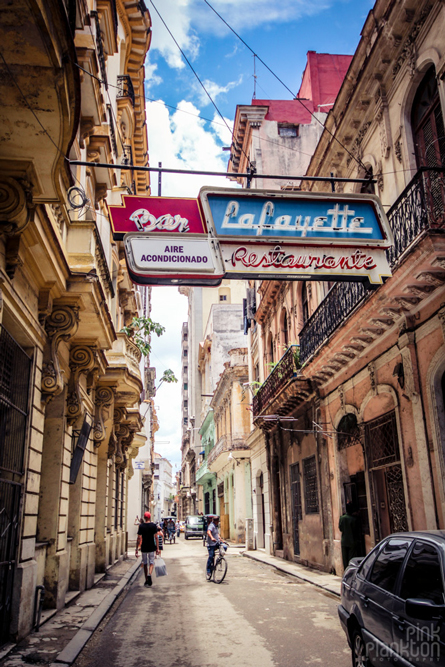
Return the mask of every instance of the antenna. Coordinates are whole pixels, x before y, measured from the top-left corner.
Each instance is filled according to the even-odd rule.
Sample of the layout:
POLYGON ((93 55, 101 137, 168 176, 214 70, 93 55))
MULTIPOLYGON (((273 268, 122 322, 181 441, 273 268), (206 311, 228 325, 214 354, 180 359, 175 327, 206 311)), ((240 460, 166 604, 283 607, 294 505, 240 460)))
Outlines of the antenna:
POLYGON ((253 54, 254 68, 254 75, 253 73, 254 84, 253 99, 256 99, 256 85, 257 81, 256 68, 256 54, 253 54))

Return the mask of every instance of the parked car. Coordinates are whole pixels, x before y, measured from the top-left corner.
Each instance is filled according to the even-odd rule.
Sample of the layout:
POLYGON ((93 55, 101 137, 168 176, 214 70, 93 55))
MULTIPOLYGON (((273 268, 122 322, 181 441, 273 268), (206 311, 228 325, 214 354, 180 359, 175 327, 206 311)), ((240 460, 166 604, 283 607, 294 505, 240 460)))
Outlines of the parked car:
POLYGON ((338 608, 339 617, 351 648, 353 665, 359 667, 371 665, 382 667, 423 667, 427 665, 445 666, 445 531, 426 531, 393 534, 383 540, 364 558, 353 558, 343 576, 341 592, 341 603, 338 608))
POLYGON ((198 537, 202 539, 203 532, 204 526, 204 520, 202 515, 192 515, 186 517, 185 533, 185 537, 186 541, 190 537, 198 537))

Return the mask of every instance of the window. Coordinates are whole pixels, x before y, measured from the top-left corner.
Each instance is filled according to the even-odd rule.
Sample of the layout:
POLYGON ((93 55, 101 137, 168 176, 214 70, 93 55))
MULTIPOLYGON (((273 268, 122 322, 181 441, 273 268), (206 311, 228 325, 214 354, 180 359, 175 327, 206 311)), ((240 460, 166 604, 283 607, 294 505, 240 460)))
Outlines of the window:
POLYGON ((306 282, 303 282, 301 294, 303 324, 306 323, 309 318, 309 313, 308 294, 306 282))
POLYGON ((418 89, 413 105, 411 118, 413 131, 417 163, 418 167, 424 166, 428 167, 445 166, 445 130, 440 105, 435 69, 431 67, 426 74, 418 89))
POLYGON ((188 424, 188 417, 184 417, 183 420, 183 424, 186 425, 188 424))
POLYGON ((299 137, 299 126, 297 125, 286 123, 278 123, 278 135, 282 137, 299 137))
POLYGON ((184 383, 183 387, 184 391, 187 391, 188 389, 188 383, 184 383))
POLYGON ((402 582, 400 595, 403 599, 414 598, 419 598, 431 600, 435 604, 443 605, 445 601, 439 554, 434 546, 423 542, 417 541, 408 560, 402 582))
POLYGON ((306 514, 319 513, 318 492, 317 474, 316 467, 316 460, 314 455, 303 460, 303 473, 304 483, 305 505, 305 510, 306 514))
POLYGON ((219 295, 219 301, 227 301, 227 295, 223 294, 219 295))
POLYGON ((383 548, 375 562, 370 578, 370 582, 391 593, 394 589, 401 566, 411 542, 402 538, 395 538, 389 540, 383 548))
POLYGON ((188 366, 184 366, 183 369, 183 373, 186 374, 188 373, 188 366))
POLYGON ((188 357, 188 351, 189 350, 185 349, 183 351, 183 357, 188 357))
POLYGON ((369 554, 360 566, 359 573, 363 578, 367 578, 379 553, 379 548, 377 547, 369 554))
POLYGON ((183 409, 186 410, 188 409, 188 401, 185 400, 184 402, 183 409))

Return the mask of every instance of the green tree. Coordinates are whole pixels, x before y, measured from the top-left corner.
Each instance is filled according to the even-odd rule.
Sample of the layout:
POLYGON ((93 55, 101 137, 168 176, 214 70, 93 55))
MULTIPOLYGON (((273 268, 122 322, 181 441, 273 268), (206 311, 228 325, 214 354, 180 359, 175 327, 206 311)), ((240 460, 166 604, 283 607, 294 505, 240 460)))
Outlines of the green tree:
MULTIPOLYGON (((165 327, 148 317, 134 317, 130 325, 122 327, 121 332, 126 334, 136 345, 141 352, 143 356, 148 357, 151 351, 151 336, 154 332, 159 338, 165 331, 165 327)), ((168 383, 177 383, 178 381, 171 369, 166 369, 158 385, 158 389, 163 382, 168 383)))

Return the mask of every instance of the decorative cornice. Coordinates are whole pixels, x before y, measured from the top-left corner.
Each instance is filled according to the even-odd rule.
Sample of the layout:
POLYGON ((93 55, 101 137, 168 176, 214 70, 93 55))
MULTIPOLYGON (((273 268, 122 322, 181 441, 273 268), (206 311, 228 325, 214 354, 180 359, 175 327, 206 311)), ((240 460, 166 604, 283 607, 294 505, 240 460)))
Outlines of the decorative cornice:
POLYGON ((72 348, 70 352, 70 359, 69 364, 71 372, 69 383, 69 390, 67 400, 67 421, 69 425, 73 425, 84 412, 82 404, 82 399, 80 389, 80 376, 91 372, 95 367, 97 360, 97 350, 95 346, 79 345, 72 348))
POLYGON ((64 385, 62 374, 58 357, 58 349, 61 342, 63 341, 67 342, 77 331, 79 323, 79 306, 57 306, 46 319, 45 326, 48 337, 49 345, 44 356, 42 372, 42 391, 43 399, 47 402, 62 392, 64 385))

